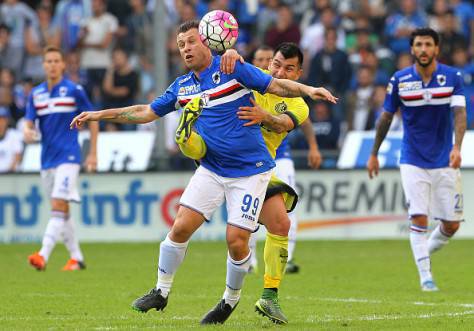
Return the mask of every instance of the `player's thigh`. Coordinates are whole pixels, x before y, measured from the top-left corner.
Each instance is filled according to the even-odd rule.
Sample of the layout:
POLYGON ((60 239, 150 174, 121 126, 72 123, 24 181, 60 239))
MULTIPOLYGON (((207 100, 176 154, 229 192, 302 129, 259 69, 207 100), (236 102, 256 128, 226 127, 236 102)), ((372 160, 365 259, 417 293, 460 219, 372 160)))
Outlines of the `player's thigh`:
POLYGON ((227 204, 227 210, 228 216, 227 223, 237 227, 245 229, 252 232, 256 230, 259 224, 257 224, 260 212, 264 201, 267 188, 271 175, 271 171, 266 172, 250 176, 231 179, 225 179, 225 196, 227 204))
POLYGON ((52 194, 54 185, 55 179, 56 168, 50 168, 52 169, 41 170, 40 174, 41 174, 42 183, 45 191, 48 198, 51 199, 52 194))
POLYGON ((59 165, 56 169, 54 177, 54 183, 51 198, 61 200, 67 201, 80 202, 80 197, 78 189, 78 179, 80 168, 80 164, 70 163, 66 163, 59 165))
POLYGON ((447 167, 446 168, 434 169, 431 172, 433 180, 432 195, 433 217, 440 220, 458 222, 463 220, 463 199, 460 170, 447 167))
POLYGON ((290 228, 290 220, 288 216, 286 206, 282 194, 277 194, 265 200, 260 215, 260 223, 264 224, 267 230, 272 234, 283 236, 287 236, 290 228))
POLYGON ((401 164, 400 168, 402 183, 408 209, 408 213, 410 217, 416 215, 428 215, 430 208, 431 182, 430 176, 427 170, 408 164, 401 164))
POLYGON ((176 217, 169 235, 171 240, 182 243, 188 241, 194 232, 202 225, 205 220, 204 216, 200 213, 194 210, 187 207, 181 205, 178 209, 176 217))
POLYGON ((295 189, 296 185, 295 180, 295 171, 294 164, 293 160, 292 160, 288 158, 281 158, 283 159, 278 159, 276 160, 275 175, 293 188, 295 189))
POLYGON ((202 215, 206 220, 210 220, 213 213, 224 201, 225 194, 224 193, 225 188, 220 177, 214 173, 201 166, 200 166, 190 180, 181 197, 180 202, 181 205, 202 215))

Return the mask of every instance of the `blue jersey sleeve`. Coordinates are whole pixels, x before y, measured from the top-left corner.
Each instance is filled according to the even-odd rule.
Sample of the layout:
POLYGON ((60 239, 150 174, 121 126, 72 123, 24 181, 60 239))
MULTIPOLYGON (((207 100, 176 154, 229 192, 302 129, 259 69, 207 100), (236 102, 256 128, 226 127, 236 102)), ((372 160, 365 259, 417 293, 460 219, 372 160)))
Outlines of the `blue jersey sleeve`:
POLYGON ((151 108, 154 113, 159 116, 162 117, 171 112, 176 110, 175 105, 177 101, 177 97, 176 88, 177 81, 176 81, 168 87, 165 93, 155 99, 150 105, 151 108))
POLYGON ((466 98, 464 89, 463 78, 462 74, 460 71, 456 71, 455 75, 454 76, 454 86, 453 93, 452 93, 450 106, 453 107, 466 107, 466 98))
POLYGON ((94 108, 86 93, 84 89, 81 85, 76 85, 75 94, 75 99, 77 106, 78 111, 82 112, 83 111, 92 111, 95 109, 94 108))
POLYGON ((400 101, 398 91, 398 81, 395 76, 393 76, 387 86, 387 90, 383 108, 386 112, 387 111, 391 113, 395 113, 400 105, 400 101))
POLYGON ((33 101, 33 93, 30 93, 30 94, 27 101, 25 115, 25 119, 33 121, 37 118, 36 111, 33 101))
POLYGON ((236 79, 242 84, 246 87, 257 91, 261 94, 265 93, 272 79, 272 76, 263 72, 263 71, 252 65, 248 63, 244 63, 236 62, 235 71, 234 71, 236 79))

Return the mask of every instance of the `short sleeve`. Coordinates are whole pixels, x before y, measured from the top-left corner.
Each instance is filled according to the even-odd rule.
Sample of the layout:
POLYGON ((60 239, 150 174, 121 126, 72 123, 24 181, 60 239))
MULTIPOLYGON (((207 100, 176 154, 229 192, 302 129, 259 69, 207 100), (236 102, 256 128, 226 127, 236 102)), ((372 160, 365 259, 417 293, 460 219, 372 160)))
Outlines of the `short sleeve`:
POLYGON ((78 111, 82 112, 83 111, 92 111, 95 109, 94 108, 86 93, 84 89, 81 85, 76 85, 75 94, 75 99, 78 111))
POLYGON ((387 86, 386 95, 383 108, 384 108, 384 110, 391 113, 395 113, 397 111, 400 104, 399 96, 398 91, 398 81, 397 79, 394 75, 390 80, 387 86))
POLYGON ((30 93, 26 106, 25 117, 25 119, 33 121, 37 118, 36 111, 33 100, 33 93, 30 93))
POLYGON ((453 93, 451 97, 451 101, 450 106, 453 107, 466 107, 466 98, 464 92, 464 88, 463 84, 462 73, 459 71, 457 71, 454 77, 454 86, 453 93))
POLYGON ((162 117, 171 112, 176 110, 176 107, 175 107, 177 100, 176 92, 175 91, 176 81, 168 87, 165 93, 155 99, 150 105, 151 108, 154 113, 159 116, 162 117))
POLYGON ((292 99, 292 103, 290 106, 288 110, 285 114, 288 114, 291 118, 292 119, 294 124, 294 128, 301 125, 308 117, 309 115, 309 108, 305 101, 301 98, 294 98, 292 99))
POLYGON ((235 74, 237 80, 246 87, 256 91, 262 94, 264 94, 268 88, 272 79, 272 77, 256 67, 248 63, 243 63, 237 62, 236 65, 234 74, 235 74))

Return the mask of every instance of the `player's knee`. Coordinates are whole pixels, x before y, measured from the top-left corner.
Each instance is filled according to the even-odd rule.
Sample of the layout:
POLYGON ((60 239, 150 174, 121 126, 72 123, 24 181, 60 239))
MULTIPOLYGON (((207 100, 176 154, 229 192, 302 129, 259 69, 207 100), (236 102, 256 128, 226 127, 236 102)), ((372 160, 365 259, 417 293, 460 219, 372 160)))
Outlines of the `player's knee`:
POLYGON ((451 236, 455 234, 458 230, 460 226, 460 222, 443 222, 443 232, 451 236))
POLYGON ((188 229, 185 225, 185 224, 179 222, 175 222, 169 233, 169 237, 172 241, 180 243, 183 243, 189 240, 192 234, 192 231, 188 229))
POLYGON ((60 211, 66 213, 70 212, 69 211, 69 202, 65 200, 52 198, 54 199, 51 200, 51 206, 52 210, 56 211, 60 211))
POLYGON ((412 215, 411 218, 411 223, 414 225, 426 227, 428 226, 428 217, 425 215, 412 215))
POLYGON ((227 236, 227 240, 228 250, 230 255, 232 259, 239 261, 243 259, 248 255, 249 251, 248 242, 250 234, 244 230, 238 229, 241 231, 234 231, 231 233, 228 232, 227 236))
POLYGON ((285 213, 286 214, 281 214, 274 218, 269 222, 266 223, 266 227, 268 232, 275 235, 283 236, 287 237, 291 226, 291 222, 287 214, 285 213))

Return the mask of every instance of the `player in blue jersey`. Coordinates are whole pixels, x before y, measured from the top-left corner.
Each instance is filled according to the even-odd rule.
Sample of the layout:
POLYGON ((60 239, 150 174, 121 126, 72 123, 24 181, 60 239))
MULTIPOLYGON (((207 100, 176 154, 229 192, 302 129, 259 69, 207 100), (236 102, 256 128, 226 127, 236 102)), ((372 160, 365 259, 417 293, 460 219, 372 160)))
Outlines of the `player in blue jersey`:
POLYGON ((408 213, 411 220, 410 233, 410 243, 419 274, 422 291, 438 291, 431 272, 430 255, 444 246, 456 232, 463 218, 463 200, 460 171, 461 161, 461 146, 466 127, 466 106, 461 73, 456 69, 437 62, 436 58, 439 53, 439 36, 433 29, 423 28, 414 31, 410 38, 411 52, 417 62, 413 65, 395 73, 388 84, 383 113, 378 121, 376 135, 371 155, 367 163, 370 178, 378 174, 379 168, 377 154, 389 128, 395 112, 401 110, 404 129, 400 162, 401 177, 408 207, 408 213), (428 238, 427 232, 429 215, 440 222, 428 238), (453 142, 453 125, 454 127, 454 145, 453 142))
MULTIPOLYGON (((25 119, 24 138, 27 143, 36 141, 39 136, 35 124, 37 120, 41 137, 41 176, 51 201, 51 217, 46 228, 40 251, 29 256, 29 263, 38 270, 44 270, 50 255, 57 241, 62 238, 70 254, 70 258, 63 270, 77 270, 85 268, 84 258, 74 231, 74 223, 70 216, 69 201, 80 202, 77 186, 77 180, 80 169, 81 155, 77 130, 68 130, 68 124, 80 111, 89 111, 93 108, 83 88, 75 83, 64 78, 65 63, 63 55, 59 49, 54 47, 47 47, 44 51, 43 65, 47 80, 34 88, 29 96, 25 119)), ((85 163, 87 171, 94 171, 97 165, 96 148, 98 124, 93 122, 90 126, 91 138, 90 150, 85 163)))
POLYGON ((244 121, 238 119, 237 112, 240 106, 251 106, 252 89, 263 93, 267 92, 284 96, 308 96, 315 99, 337 100, 327 90, 308 86, 287 80, 275 79, 249 64, 237 64, 233 74, 223 74, 220 70, 220 56, 212 56, 210 51, 200 40, 197 21, 187 21, 178 28, 177 42, 180 53, 190 73, 177 78, 166 91, 149 105, 138 105, 116 109, 82 113, 71 122, 71 127, 82 126, 85 122, 103 120, 121 123, 144 123, 153 121, 185 105, 183 116, 186 120, 188 113, 193 120, 181 122, 178 128, 186 131, 194 122, 194 127, 203 138, 207 146, 207 153, 183 193, 175 221, 169 233, 160 246, 157 284, 149 293, 134 301, 131 307, 143 313, 151 309, 163 310, 167 305, 168 297, 176 271, 183 261, 190 237, 226 199, 228 216, 226 234, 228 249, 226 287, 222 300, 202 319, 201 324, 224 323, 239 302, 241 289, 250 264, 249 236, 257 227, 257 222, 274 163, 264 143, 259 126, 243 126, 244 121), (202 109, 202 113, 198 118, 192 114, 199 114, 202 109))

